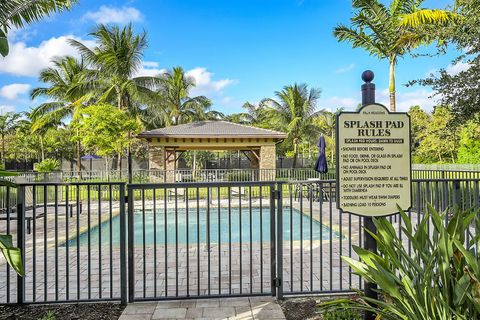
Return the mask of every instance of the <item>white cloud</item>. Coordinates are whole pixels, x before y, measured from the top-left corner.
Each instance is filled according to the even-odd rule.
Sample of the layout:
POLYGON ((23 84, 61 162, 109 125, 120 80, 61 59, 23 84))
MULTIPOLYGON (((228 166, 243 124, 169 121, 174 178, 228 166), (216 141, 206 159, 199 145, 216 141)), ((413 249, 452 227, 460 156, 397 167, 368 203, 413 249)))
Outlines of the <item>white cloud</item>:
POLYGON ((0 89, 0 96, 10 100, 14 100, 15 99, 20 95, 25 93, 28 92, 32 85, 28 84, 24 84, 14 83, 15 84, 6 85, 1 88, 0 89))
POLYGON ((145 76, 153 77, 162 74, 167 71, 166 69, 162 68, 158 68, 159 64, 157 62, 147 61, 143 61, 142 64, 141 68, 134 74, 134 77, 145 76))
POLYGON ((451 64, 447 66, 446 71, 448 74, 453 76, 458 74, 463 71, 468 70, 466 69, 470 68, 470 64, 466 62, 460 61, 455 64, 451 64))
MULTIPOLYGON (((437 99, 432 98, 433 92, 423 89, 418 90, 399 93, 398 91, 396 94, 396 110, 400 112, 404 112, 409 110, 411 106, 419 105, 423 109, 427 111, 433 110, 433 107, 437 105, 437 99)), ((384 104, 388 108, 390 104, 389 101, 389 93, 388 89, 383 89, 385 90, 377 91, 377 101, 382 104, 384 104)))
POLYGON ((344 108, 348 110, 356 109, 357 106, 361 101, 358 99, 353 98, 349 97, 339 97, 335 96, 325 100, 325 102, 321 104, 323 109, 323 105, 327 109, 331 109, 344 108))
POLYGON ((117 8, 103 5, 96 11, 90 11, 86 13, 83 17, 84 20, 90 20, 103 24, 114 23, 121 24, 140 21, 142 20, 142 15, 140 11, 135 8, 131 7, 127 7, 117 8))
POLYGON ((352 63, 352 64, 340 68, 335 71, 337 74, 346 73, 354 69, 355 68, 355 64, 352 63))
POLYGON ((10 52, 8 56, 0 60, 0 73, 7 73, 19 76, 24 76, 37 77, 41 69, 51 66, 51 61, 54 57, 68 55, 78 56, 78 52, 73 47, 68 44, 68 39, 75 39, 80 41, 89 47, 94 46, 94 42, 90 40, 83 40, 70 35, 64 35, 66 36, 53 37, 47 40, 43 41, 37 46, 28 47, 24 42, 17 42, 10 45, 10 52))
POLYGON ((8 112, 15 112, 15 107, 10 105, 0 105, 0 115, 2 115, 8 112))
MULTIPOLYGON (((396 92, 396 107, 397 111, 402 112, 408 111, 413 106, 418 105, 427 111, 430 111, 438 104, 436 99, 432 98, 433 92, 423 89, 413 91, 401 92, 396 92)), ((323 108, 328 108, 335 109, 342 107, 348 110, 355 110, 361 101, 360 95, 357 97, 339 97, 335 96, 321 101, 319 105, 323 108)), ((388 109, 390 105, 389 98, 389 93, 388 89, 376 90, 376 101, 379 103, 385 105, 388 109)))
POLYGON ((207 95, 215 93, 221 93, 224 88, 238 82, 235 80, 229 79, 213 80, 213 73, 209 72, 206 68, 198 67, 193 69, 186 72, 186 75, 193 78, 195 80, 196 86, 191 91, 191 95, 207 95))

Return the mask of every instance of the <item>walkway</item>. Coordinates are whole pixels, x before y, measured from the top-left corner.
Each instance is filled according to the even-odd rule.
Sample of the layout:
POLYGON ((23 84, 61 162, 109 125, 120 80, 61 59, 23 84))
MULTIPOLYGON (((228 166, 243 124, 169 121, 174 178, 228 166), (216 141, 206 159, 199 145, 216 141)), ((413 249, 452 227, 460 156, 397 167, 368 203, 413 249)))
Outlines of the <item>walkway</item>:
POLYGON ((212 319, 228 319, 245 320, 249 319, 262 320, 275 320, 286 319, 279 304, 275 301, 273 297, 241 297, 239 298, 205 299, 193 300, 150 302, 152 303, 135 303, 127 306, 119 320, 145 320, 168 319, 202 319, 207 320, 212 319))

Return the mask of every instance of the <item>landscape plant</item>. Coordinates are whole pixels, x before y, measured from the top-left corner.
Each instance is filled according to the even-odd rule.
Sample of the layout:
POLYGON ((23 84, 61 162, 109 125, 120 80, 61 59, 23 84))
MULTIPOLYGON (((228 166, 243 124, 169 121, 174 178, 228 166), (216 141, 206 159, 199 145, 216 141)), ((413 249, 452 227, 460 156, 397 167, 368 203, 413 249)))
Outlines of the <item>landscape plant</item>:
POLYGON ((436 40, 441 40, 433 30, 441 26, 446 26, 459 19, 457 15, 450 11, 434 9, 427 9, 420 7, 425 0, 391 0, 390 5, 385 5, 379 0, 352 0, 354 15, 350 18, 351 26, 340 24, 334 28, 333 35, 340 41, 350 42, 353 48, 361 48, 381 60, 387 59, 389 63, 389 81, 390 111, 396 112, 395 81, 395 69, 399 59, 421 45, 427 45, 436 40))
POLYGON ((359 261, 349 257, 341 257, 357 274, 367 281, 377 284, 380 299, 372 299, 361 294, 359 300, 341 299, 321 304, 320 310, 333 310, 339 307, 355 310, 371 311, 377 315, 379 319, 428 320, 465 320, 478 319, 480 312, 480 257, 478 253, 480 236, 476 231, 472 234, 471 229, 480 230, 480 224, 477 216, 479 212, 472 210, 452 213, 446 212, 440 214, 430 204, 415 229, 408 214, 400 210, 403 234, 411 243, 411 253, 398 235, 392 223, 384 218, 373 219, 377 230, 376 234, 369 232, 377 243, 378 254, 354 245, 354 250, 360 257, 359 261))
POLYGON ((13 28, 23 28, 25 25, 33 23, 53 14, 60 11, 69 10, 78 0, 9 0, 7 1, 0 1, 0 54, 4 57, 8 55, 9 51, 9 47, 7 37, 8 31, 13 28))
MULTIPOLYGON (((13 245, 12 235, 8 234, 0 234, 0 249, 6 261, 19 275, 23 276, 24 274, 23 264, 21 250, 13 245)), ((17 175, 17 174, 13 172, 8 172, 0 169, 0 184, 3 186, 0 192, 5 192, 5 188, 11 188, 16 186, 14 184, 5 178, 9 177, 17 175)))
POLYGON ((56 171, 60 169, 60 163, 58 160, 49 158, 47 158, 38 163, 37 162, 34 166, 34 169, 38 172, 49 172, 56 171))

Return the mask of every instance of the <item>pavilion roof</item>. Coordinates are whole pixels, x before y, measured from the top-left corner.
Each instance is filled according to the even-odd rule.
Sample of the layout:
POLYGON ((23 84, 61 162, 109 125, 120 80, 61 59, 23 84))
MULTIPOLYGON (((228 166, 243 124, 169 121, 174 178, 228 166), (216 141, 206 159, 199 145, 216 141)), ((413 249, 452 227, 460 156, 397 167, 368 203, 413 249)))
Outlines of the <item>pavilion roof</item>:
POLYGON ((138 136, 142 138, 155 138, 159 137, 178 138, 267 138, 284 139, 287 135, 282 132, 266 129, 250 126, 223 121, 200 121, 191 123, 173 126, 142 132, 138 136))

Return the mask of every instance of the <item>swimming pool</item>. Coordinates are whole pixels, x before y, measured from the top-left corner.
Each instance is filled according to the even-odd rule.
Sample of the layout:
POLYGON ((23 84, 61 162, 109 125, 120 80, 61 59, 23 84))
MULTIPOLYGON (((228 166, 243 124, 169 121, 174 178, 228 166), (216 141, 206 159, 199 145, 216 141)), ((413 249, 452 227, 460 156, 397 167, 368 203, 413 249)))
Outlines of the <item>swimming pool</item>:
MULTIPOLYGON (((250 225, 252 230, 251 234, 252 242, 269 241, 270 237, 270 208, 251 208, 241 208, 241 218, 239 208, 232 208, 230 220, 227 207, 220 209, 220 215, 217 208, 209 209, 211 214, 207 215, 207 209, 200 209, 189 209, 188 214, 188 244, 197 243, 198 239, 202 243, 207 243, 207 225, 210 229, 210 243, 218 243, 220 237, 220 243, 238 243, 240 239, 245 243, 250 241, 250 225), (206 216, 210 217, 208 222, 206 216), (240 228, 240 218, 242 227, 240 228)), ((293 208, 283 207, 283 240, 290 240, 291 235, 294 240, 300 240, 302 234, 304 240, 310 239, 310 222, 312 226, 312 240, 325 239, 337 239, 341 236, 339 232, 335 231, 293 208), (292 218, 292 231, 289 225, 292 218)), ((178 224, 176 229, 174 209, 167 211, 166 224, 164 210, 156 212, 156 244, 162 244, 166 243, 171 244, 176 243, 176 235, 178 235, 178 244, 187 244, 187 215, 185 209, 177 209, 178 224)), ((120 241, 120 216, 114 216, 111 221, 106 221, 101 224, 90 229, 90 242, 92 246, 99 245, 99 234, 103 245, 110 245, 110 222, 112 229, 112 245, 119 245, 120 241)), ((143 220, 141 211, 136 212, 134 218, 134 232, 135 244, 143 244, 143 229, 145 233, 145 245, 151 245, 155 242, 154 215, 152 210, 145 212, 145 222, 143 220)), ((79 235, 79 242, 74 238, 68 241, 70 246, 84 246, 88 245, 88 230, 79 235)))

